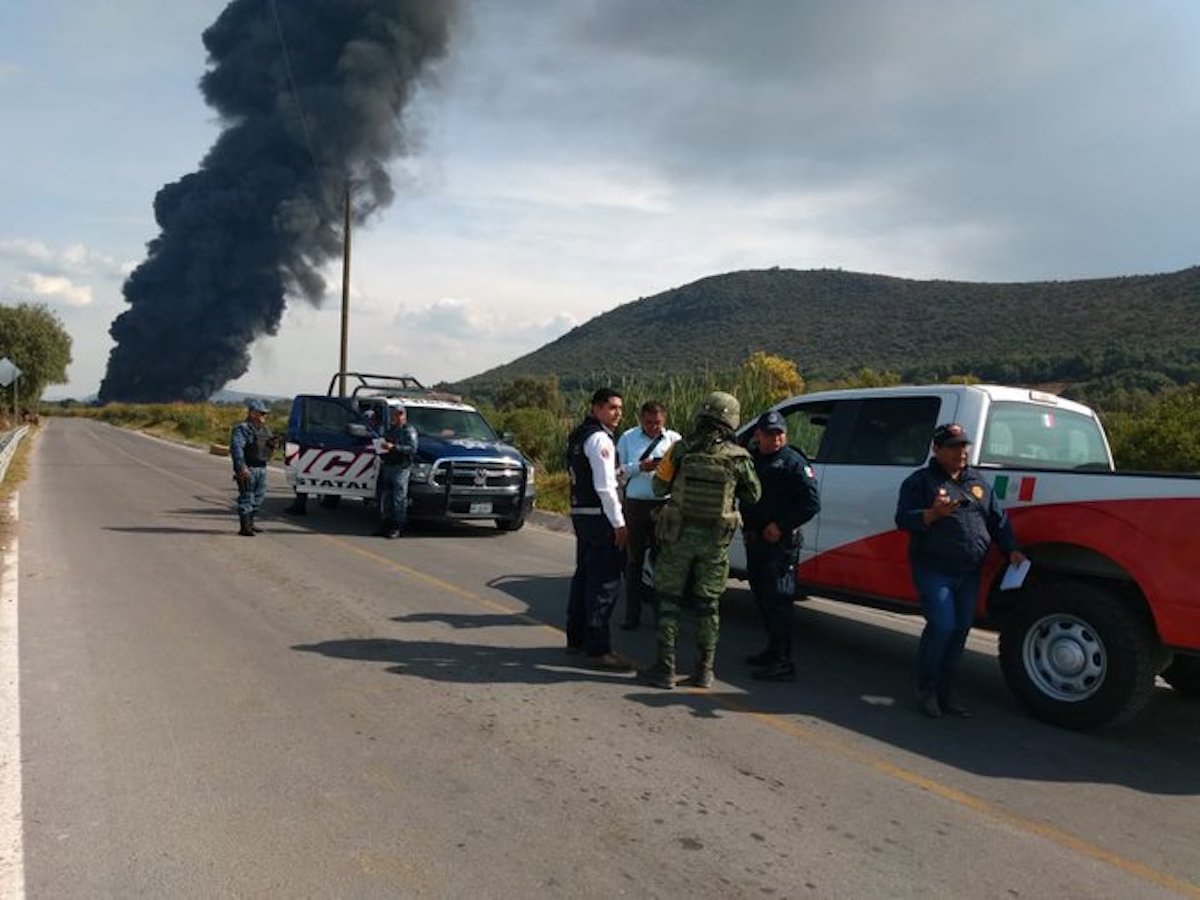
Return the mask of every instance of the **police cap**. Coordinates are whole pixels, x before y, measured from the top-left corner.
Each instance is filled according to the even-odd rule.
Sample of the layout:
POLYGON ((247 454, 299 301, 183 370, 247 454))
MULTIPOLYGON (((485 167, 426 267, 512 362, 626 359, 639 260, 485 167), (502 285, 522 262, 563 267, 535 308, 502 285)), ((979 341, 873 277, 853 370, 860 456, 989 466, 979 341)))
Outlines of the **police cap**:
POLYGON ((967 445, 972 443, 966 429, 960 423, 948 423, 937 426, 933 434, 933 443, 937 446, 956 446, 967 445))
POLYGON ((756 427, 761 430, 765 431, 786 432, 786 423, 784 418, 781 413, 776 410, 769 410, 761 415, 758 420, 756 427))

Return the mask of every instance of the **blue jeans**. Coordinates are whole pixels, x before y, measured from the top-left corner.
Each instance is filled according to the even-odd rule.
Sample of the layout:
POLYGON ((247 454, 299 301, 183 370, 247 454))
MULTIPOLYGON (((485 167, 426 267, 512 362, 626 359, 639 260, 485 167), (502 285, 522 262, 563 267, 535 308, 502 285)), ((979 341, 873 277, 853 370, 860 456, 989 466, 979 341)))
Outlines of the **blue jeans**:
POLYGON ((266 485, 266 466, 253 466, 248 468, 249 478, 244 487, 241 483, 238 484, 239 490, 236 506, 239 515, 254 515, 261 506, 265 495, 266 485))
POLYGON ((976 569, 965 573, 946 573, 913 566, 913 577, 926 623, 920 639, 918 654, 918 689, 922 694, 931 693, 943 700, 950 696, 955 675, 969 631, 974 622, 976 602, 980 584, 980 571, 976 569))
POLYGON ((408 494, 410 467, 385 465, 382 469, 381 476, 382 490, 379 506, 381 518, 398 529, 403 529, 407 521, 408 494))
POLYGON ((623 551, 614 545, 614 529, 604 515, 573 515, 571 519, 576 537, 576 564, 570 587, 567 615, 567 644, 571 647, 582 647, 587 655, 601 655, 611 652, 610 619, 619 594, 624 560, 623 551))

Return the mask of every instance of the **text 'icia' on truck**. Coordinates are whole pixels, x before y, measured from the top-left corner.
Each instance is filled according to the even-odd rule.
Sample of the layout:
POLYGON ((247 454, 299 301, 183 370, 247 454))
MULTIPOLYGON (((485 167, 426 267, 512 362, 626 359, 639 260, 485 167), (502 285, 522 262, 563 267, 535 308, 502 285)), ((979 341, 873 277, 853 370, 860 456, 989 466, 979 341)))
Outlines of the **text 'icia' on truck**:
POLYGON ((285 477, 299 498, 318 496, 325 505, 334 505, 343 497, 378 503, 380 462, 379 439, 390 420, 390 407, 401 405, 407 410, 408 422, 418 431, 419 445, 411 470, 409 485, 409 517, 418 520, 493 520, 502 531, 520 530, 536 500, 534 466, 502 435, 497 435, 478 411, 455 396, 425 388, 414 377, 344 373, 347 383, 354 385, 346 397, 334 394, 341 372, 333 377, 325 394, 301 394, 294 398, 288 422, 285 450, 285 477))

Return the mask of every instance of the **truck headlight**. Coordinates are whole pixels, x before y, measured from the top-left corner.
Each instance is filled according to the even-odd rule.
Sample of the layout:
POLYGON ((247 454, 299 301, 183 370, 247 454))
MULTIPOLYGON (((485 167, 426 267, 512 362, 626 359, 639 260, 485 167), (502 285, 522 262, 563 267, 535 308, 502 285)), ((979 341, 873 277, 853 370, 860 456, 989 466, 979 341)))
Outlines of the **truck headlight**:
POLYGON ((416 463, 411 466, 409 478, 411 482, 426 483, 429 479, 432 468, 432 464, 428 463, 416 463))
POLYGON ((533 464, 526 465, 526 475, 525 482, 526 488, 533 487, 535 480, 535 470, 533 464))

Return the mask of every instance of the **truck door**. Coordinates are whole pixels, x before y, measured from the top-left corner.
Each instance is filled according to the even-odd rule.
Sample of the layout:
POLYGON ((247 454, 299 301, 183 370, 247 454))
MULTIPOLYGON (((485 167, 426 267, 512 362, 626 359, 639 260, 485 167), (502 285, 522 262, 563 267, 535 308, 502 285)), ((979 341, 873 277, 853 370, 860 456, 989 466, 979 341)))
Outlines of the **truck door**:
POLYGON ((373 445, 373 436, 363 416, 348 399, 315 395, 302 395, 295 398, 289 419, 285 455, 285 467, 289 483, 300 493, 369 498, 374 497, 378 473, 378 458, 373 445))
POLYGON ((822 504, 813 564, 805 571, 806 579, 819 586, 870 596, 915 599, 907 558, 907 535, 895 527, 894 517, 899 486, 906 476, 928 462, 931 433, 938 422, 954 419, 956 403, 952 393, 838 400, 823 445, 820 471, 822 504))

